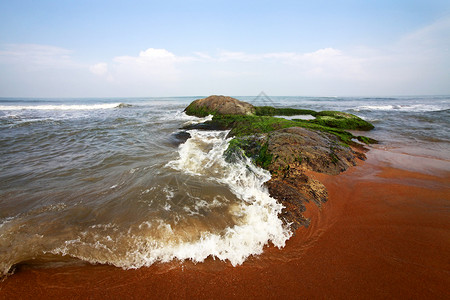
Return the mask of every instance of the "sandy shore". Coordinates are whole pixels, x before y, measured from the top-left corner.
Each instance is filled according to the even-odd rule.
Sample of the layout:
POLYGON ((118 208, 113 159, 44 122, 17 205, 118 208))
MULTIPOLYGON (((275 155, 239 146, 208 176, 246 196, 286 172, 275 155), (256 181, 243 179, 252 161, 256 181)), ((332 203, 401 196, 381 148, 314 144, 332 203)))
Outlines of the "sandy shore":
POLYGON ((329 200, 320 210, 311 205, 306 214, 312 219, 309 228, 300 228, 282 251, 273 247, 267 247, 262 255, 251 258, 241 266, 233 267, 228 263, 210 259, 200 264, 174 262, 128 271, 109 266, 95 266, 87 265, 53 268, 39 268, 19 267, 15 274, 0 283, 0 299, 34 298, 79 298, 106 299, 179 298, 235 298, 250 297, 273 298, 277 297, 304 298, 441 299, 450 299, 450 163, 446 161, 407 155, 374 149, 368 153, 368 161, 338 176, 316 175, 328 188, 329 200))

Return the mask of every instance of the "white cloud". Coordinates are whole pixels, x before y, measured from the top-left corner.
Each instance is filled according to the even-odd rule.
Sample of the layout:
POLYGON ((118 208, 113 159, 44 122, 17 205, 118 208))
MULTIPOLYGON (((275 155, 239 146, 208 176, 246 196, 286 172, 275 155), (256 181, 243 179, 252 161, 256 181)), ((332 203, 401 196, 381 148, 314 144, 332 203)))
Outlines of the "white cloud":
POLYGON ((138 64, 143 65, 155 63, 171 63, 176 61, 177 57, 172 53, 164 49, 158 49, 150 48, 144 51, 141 51, 137 57, 133 56, 121 56, 114 58, 114 62, 125 64, 138 64))
POLYGON ((0 63, 11 65, 13 64, 37 68, 58 68, 77 67, 80 65, 73 61, 71 57, 72 51, 62 48, 48 45, 26 44, 8 44, 4 46, 4 50, 0 50, 0 63))
POLYGON ((450 51, 449 47, 450 45, 450 17, 437 20, 437 21, 409 34, 400 39, 399 45, 404 47, 413 45, 415 48, 424 49, 432 49, 441 48, 445 47, 447 52, 450 51))
POLYGON ((108 73, 108 65, 105 63, 97 63, 97 64, 90 66, 89 69, 93 74, 98 75, 100 76, 105 75, 108 73))
POLYGON ((102 63, 97 64, 91 67, 91 72, 103 76, 109 80, 115 82, 115 84, 137 88, 141 88, 145 86, 148 88, 159 88, 170 85, 179 79, 182 74, 178 68, 179 63, 180 64, 197 60, 192 57, 177 56, 165 49, 160 49, 150 48, 140 52, 138 56, 119 56, 114 58, 110 64, 102 63))
POLYGON ((234 95, 251 95, 263 90, 274 95, 367 95, 410 94, 438 94, 450 93, 449 81, 450 77, 450 17, 426 26, 398 39, 396 43, 369 48, 364 46, 345 49, 327 47, 308 52, 269 52, 255 53, 240 51, 220 50, 214 53, 194 52, 189 55, 178 55, 166 49, 149 48, 134 55, 118 56, 109 61, 103 61, 91 65, 77 62, 73 57, 74 53, 64 48, 42 45, 7 45, 0 49, 0 92, 11 91, 9 95, 23 91, 31 81, 33 88, 28 90, 35 96, 48 95, 44 90, 53 91, 56 81, 61 83, 61 91, 73 96, 84 92, 86 96, 153 96, 176 95, 205 95, 209 93, 220 93, 234 95), (85 76, 91 73, 98 76, 85 76))

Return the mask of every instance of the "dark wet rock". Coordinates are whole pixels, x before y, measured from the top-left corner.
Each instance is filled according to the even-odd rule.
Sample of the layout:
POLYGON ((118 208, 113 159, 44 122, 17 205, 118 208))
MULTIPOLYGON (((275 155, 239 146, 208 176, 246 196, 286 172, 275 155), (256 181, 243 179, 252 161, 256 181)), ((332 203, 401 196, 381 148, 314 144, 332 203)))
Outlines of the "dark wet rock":
POLYGON ((192 129, 201 130, 226 130, 227 128, 219 123, 215 122, 203 122, 201 123, 191 124, 183 127, 184 130, 194 130, 192 129))
POLYGON ((252 115, 255 111, 255 107, 249 103, 241 101, 232 97, 212 95, 206 98, 194 100, 185 110, 186 114, 193 115, 198 117, 202 117, 206 116, 210 114, 231 115, 252 115))
POLYGON ((299 127, 293 127, 274 131, 268 135, 268 150, 273 156, 273 160, 268 169, 272 172, 294 167, 298 169, 304 169, 322 173, 336 175, 346 170, 351 166, 356 165, 355 153, 350 147, 342 145, 337 137, 326 132, 314 131, 299 127))
POLYGON ((358 141, 362 142, 366 144, 378 144, 378 141, 372 138, 364 136, 357 136, 358 141))
POLYGON ((328 195, 325 186, 320 182, 307 174, 313 172, 336 175, 355 165, 357 158, 365 159, 365 155, 341 144, 339 139, 334 135, 323 132, 310 130, 299 127, 290 127, 263 134, 238 138, 230 143, 229 152, 224 154, 228 157, 233 158, 232 154, 243 148, 245 155, 252 158, 255 163, 271 172, 272 178, 265 184, 268 188, 270 195, 283 204, 284 208, 280 216, 286 224, 290 225, 294 230, 301 226, 306 226, 310 223, 302 214, 306 208, 306 203, 313 202, 318 206, 327 201, 328 195))
POLYGON ((372 124, 352 114, 336 111, 322 111, 315 114, 316 119, 312 120, 311 122, 324 126, 335 128, 354 130, 361 130, 366 131, 371 130, 375 127, 372 124))
POLYGON ((353 139, 369 144, 377 141, 364 137, 356 137, 343 129, 369 130, 373 128, 371 124, 354 115, 333 111, 327 111, 319 112, 268 107, 254 107, 249 104, 230 97, 220 96, 211 96, 193 102, 184 110, 187 114, 202 117, 210 114, 214 115, 213 119, 207 122, 188 126, 183 129, 230 130, 229 136, 233 138, 224 154, 227 161, 232 162, 240 159, 244 155, 251 158, 255 164, 269 171, 272 177, 266 184, 271 196, 278 200, 284 207, 280 216, 285 223, 290 225, 293 230, 301 226, 307 226, 310 222, 302 215, 306 208, 306 204, 311 202, 320 207, 329 197, 325 186, 311 175, 315 172, 336 175, 355 165, 357 159, 365 160, 365 148, 353 139), (296 121, 273 117, 276 113, 286 115, 307 113, 316 116, 316 119, 308 121, 296 121))
POLYGON ((271 196, 279 201, 284 207, 280 216, 285 224, 290 224, 291 229, 295 230, 300 227, 309 225, 309 220, 304 217, 302 213, 306 210, 305 204, 312 201, 318 206, 327 201, 328 197, 327 191, 324 185, 318 181, 297 170, 291 170, 280 176, 274 175, 266 184, 267 187, 271 196))
POLYGON ((171 143, 177 146, 187 141, 191 136, 187 131, 179 131, 175 133, 173 133, 170 137, 170 139, 171 143))
POLYGON ((129 108, 133 106, 131 104, 121 103, 115 108, 129 108))

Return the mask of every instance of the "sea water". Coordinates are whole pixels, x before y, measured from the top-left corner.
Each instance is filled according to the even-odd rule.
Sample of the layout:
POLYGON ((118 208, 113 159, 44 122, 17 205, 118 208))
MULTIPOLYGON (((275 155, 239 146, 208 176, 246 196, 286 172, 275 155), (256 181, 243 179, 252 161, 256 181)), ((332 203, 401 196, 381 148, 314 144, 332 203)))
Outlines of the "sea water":
MULTIPOLYGON (((188 259, 199 263, 208 257, 228 261, 234 265, 242 264, 249 256, 260 254, 268 244, 282 248, 293 233, 277 218, 283 206, 270 196, 263 183, 271 178, 268 172, 255 166, 246 157, 231 163, 224 160, 223 153, 228 145, 227 131, 189 131, 190 137, 185 141, 177 135, 184 125, 207 121, 212 117, 198 118, 185 115, 182 110, 192 101, 201 97, 177 97, 169 98, 39 99, 0 98, 0 274, 7 274, 18 264, 52 265, 77 261, 108 264, 124 268, 137 268, 159 262, 188 259)), ((450 161, 450 96, 428 97, 356 98, 278 97, 255 98, 251 96, 237 98, 260 105, 320 110, 338 110, 355 114, 373 123, 377 129, 364 134, 379 140, 379 146, 404 152, 416 152, 450 161)))

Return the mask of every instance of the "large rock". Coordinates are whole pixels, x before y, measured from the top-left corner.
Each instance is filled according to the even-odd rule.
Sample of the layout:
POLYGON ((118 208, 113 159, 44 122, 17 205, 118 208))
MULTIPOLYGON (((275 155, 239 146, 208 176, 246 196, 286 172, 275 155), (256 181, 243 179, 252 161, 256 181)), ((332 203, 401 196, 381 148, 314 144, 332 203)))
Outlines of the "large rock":
POLYGON ((336 111, 322 111, 315 114, 316 120, 315 118, 312 122, 317 124, 334 128, 346 129, 351 130, 361 130, 366 131, 374 129, 374 126, 370 123, 364 120, 359 117, 352 114, 336 111))
POLYGON ((302 226, 308 226, 309 220, 304 217, 302 213, 306 210, 306 203, 313 201, 319 208, 322 203, 326 202, 328 198, 328 194, 325 186, 317 180, 308 176, 302 171, 292 169, 281 175, 274 175, 266 184, 267 187, 271 196, 279 201, 284 207, 280 216, 285 224, 290 224, 291 228, 294 230, 302 226))
POLYGON ((267 150, 272 157, 272 161, 268 168, 272 175, 272 179, 266 183, 271 195, 285 206, 280 217, 294 229, 300 226, 307 226, 310 221, 303 217, 302 213, 305 209, 305 204, 311 201, 319 206, 328 200, 328 192, 323 184, 310 176, 306 175, 307 171, 336 175, 355 165, 357 157, 364 159, 364 154, 356 152, 349 147, 341 145, 337 137, 328 133, 297 127, 292 127, 271 132, 266 138, 267 150))
POLYGON ((205 116, 209 114, 234 115, 252 115, 255 111, 255 107, 249 103, 241 101, 232 97, 212 95, 206 98, 194 100, 185 110, 186 114, 201 117, 205 116))
POLYGON ((342 145, 336 136, 323 132, 310 130, 298 127, 291 127, 274 131, 267 134, 257 135, 240 138, 239 145, 245 151, 246 155, 252 157, 256 163, 270 171, 273 177, 266 183, 271 196, 278 200, 284 207, 281 217, 286 224, 290 224, 292 229, 296 229, 301 226, 307 226, 309 222, 302 214, 306 208, 306 203, 312 202, 319 206, 328 200, 327 188, 320 182, 309 175, 311 171, 333 175, 338 174, 355 165, 357 158, 364 159, 366 155, 356 152, 349 147, 342 145))
POLYGON ((268 151, 275 157, 269 167, 269 171, 274 172, 288 168, 293 168, 311 170, 317 172, 336 175, 355 165, 355 153, 351 148, 342 145, 336 136, 324 132, 314 131, 299 127, 293 127, 275 131, 269 134, 267 139, 268 147, 268 151))
MULTIPOLYGON (((367 130, 372 129, 372 125, 353 115, 339 112, 327 111, 318 113, 310 111, 316 116, 315 120, 301 122, 266 116, 271 115, 280 110, 265 107, 256 109, 250 104, 230 97, 220 96, 211 96, 206 98, 193 101, 185 110, 187 114, 201 117, 211 114, 215 115, 212 121, 207 122, 184 129, 230 129, 229 135, 235 137, 224 154, 227 161, 231 162, 242 158, 243 154, 252 158, 253 162, 259 166, 270 171, 272 177, 266 184, 271 196, 278 200, 284 207, 280 216, 285 223, 290 225, 294 230, 301 226, 307 226, 310 222, 302 215, 306 208, 306 203, 312 202, 319 206, 328 200, 328 194, 326 188, 323 184, 313 177, 314 172, 336 175, 355 165, 357 159, 365 159, 364 153, 354 150, 347 145, 351 144, 356 148, 352 134, 342 130, 337 130, 332 128, 367 130), (302 126, 316 129, 308 129, 295 126, 302 126)), ((368 138, 360 137, 363 142, 372 142, 368 138)), ((292 113, 283 109, 285 114, 292 113)))

